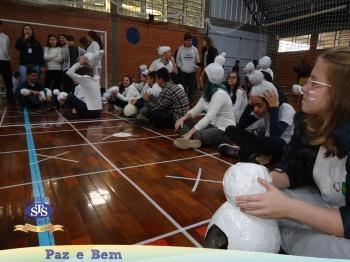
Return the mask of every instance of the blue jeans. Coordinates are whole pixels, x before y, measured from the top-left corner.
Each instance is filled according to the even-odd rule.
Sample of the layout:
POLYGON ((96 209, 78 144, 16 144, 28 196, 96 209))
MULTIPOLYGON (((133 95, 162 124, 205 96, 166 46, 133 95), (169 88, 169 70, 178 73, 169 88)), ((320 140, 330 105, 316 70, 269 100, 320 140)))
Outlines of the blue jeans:
POLYGON ((28 69, 29 68, 30 68, 37 72, 38 76, 38 82, 40 79, 40 65, 34 65, 30 67, 26 65, 20 65, 19 68, 20 77, 20 81, 19 85, 26 81, 26 73, 28 69))

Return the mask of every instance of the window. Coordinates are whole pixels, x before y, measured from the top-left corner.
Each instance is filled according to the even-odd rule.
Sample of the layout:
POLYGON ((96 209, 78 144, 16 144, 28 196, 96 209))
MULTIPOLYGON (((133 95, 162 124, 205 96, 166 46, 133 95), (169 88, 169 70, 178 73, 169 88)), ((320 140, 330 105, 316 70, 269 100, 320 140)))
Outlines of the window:
POLYGON ((317 49, 323 49, 332 48, 338 46, 349 46, 350 40, 350 30, 343 30, 341 31, 329 32, 319 33, 318 38, 317 49))
POLYGON ((281 38, 279 41, 279 45, 278 52, 291 52, 309 50, 310 48, 310 43, 311 35, 300 35, 302 36, 297 36, 286 38, 281 38))

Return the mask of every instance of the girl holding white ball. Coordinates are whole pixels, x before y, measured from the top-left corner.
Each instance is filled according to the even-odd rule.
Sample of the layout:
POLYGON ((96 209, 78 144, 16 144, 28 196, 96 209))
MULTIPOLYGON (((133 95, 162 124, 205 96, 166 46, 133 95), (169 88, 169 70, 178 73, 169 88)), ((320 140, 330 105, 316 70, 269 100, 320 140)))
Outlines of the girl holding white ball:
POLYGON ((240 196, 236 198, 236 204, 244 213, 262 218, 286 219, 279 223, 282 241, 282 248, 289 254, 293 255, 335 258, 350 258, 350 124, 350 93, 348 87, 348 77, 350 73, 350 47, 333 49, 326 52, 318 58, 310 77, 303 87, 302 113, 295 115, 295 131, 290 143, 286 146, 282 160, 271 173, 273 180, 273 186, 261 178, 259 181, 268 191, 261 194, 240 196), (289 187, 291 190, 280 191, 289 187))

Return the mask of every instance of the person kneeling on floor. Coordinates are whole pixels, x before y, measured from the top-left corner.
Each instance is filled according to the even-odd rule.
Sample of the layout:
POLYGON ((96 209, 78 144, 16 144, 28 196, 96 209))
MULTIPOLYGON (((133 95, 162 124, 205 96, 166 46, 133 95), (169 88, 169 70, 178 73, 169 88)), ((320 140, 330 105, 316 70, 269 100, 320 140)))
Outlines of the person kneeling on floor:
POLYGON ((175 131, 178 131, 183 137, 175 140, 174 145, 179 148, 182 149, 198 148, 202 146, 219 145, 220 143, 229 142, 229 138, 225 134, 225 129, 229 126, 236 125, 235 117, 232 102, 227 89, 222 83, 224 76, 224 70, 223 65, 225 62, 225 53, 223 53, 216 57, 214 63, 212 63, 205 68, 203 74, 204 88, 203 95, 194 108, 176 122, 175 127, 175 131), (195 125, 192 119, 203 111, 206 111, 206 115, 195 125))
MULTIPOLYGON (((101 113, 102 107, 102 103, 100 89, 100 77, 96 74, 94 74, 93 68, 88 64, 89 60, 87 57, 84 56, 80 58, 80 62, 75 64, 65 73, 70 77, 76 82, 80 84, 81 91, 84 95, 84 101, 72 94, 68 94, 66 101, 67 105, 73 108, 72 112, 66 113, 63 116, 70 120, 81 118, 99 118, 101 113)), ((100 56, 99 53, 95 55, 100 56)))

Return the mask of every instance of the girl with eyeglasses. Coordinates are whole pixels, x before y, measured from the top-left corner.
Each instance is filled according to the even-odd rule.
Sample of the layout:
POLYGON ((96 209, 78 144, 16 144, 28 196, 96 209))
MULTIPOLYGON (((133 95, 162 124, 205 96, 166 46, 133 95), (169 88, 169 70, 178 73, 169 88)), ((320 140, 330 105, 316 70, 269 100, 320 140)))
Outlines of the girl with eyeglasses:
POLYGON ((302 112, 296 114, 294 119, 295 127, 294 134, 290 142, 285 148, 282 160, 271 173, 273 180, 273 185, 263 180, 258 180, 268 191, 264 194, 236 197, 236 204, 245 214, 266 218, 281 219, 279 223, 282 239, 282 247, 285 252, 292 255, 350 259, 350 253, 350 112, 350 96, 348 78, 350 74, 350 47, 333 49, 325 52, 317 60, 309 79, 303 87, 302 112))

